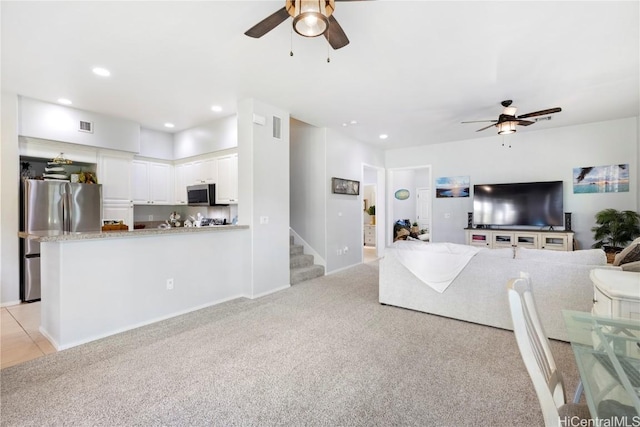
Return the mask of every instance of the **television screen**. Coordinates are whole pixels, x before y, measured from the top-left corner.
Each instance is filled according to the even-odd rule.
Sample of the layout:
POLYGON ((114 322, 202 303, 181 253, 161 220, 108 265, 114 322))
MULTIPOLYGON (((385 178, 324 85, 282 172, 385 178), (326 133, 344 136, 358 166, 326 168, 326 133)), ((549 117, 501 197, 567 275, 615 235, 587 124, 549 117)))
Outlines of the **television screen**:
POLYGON ((492 184, 474 185, 473 211, 473 217, 475 225, 518 226, 563 226, 563 181, 557 181, 545 182, 516 183, 506 184, 492 184))

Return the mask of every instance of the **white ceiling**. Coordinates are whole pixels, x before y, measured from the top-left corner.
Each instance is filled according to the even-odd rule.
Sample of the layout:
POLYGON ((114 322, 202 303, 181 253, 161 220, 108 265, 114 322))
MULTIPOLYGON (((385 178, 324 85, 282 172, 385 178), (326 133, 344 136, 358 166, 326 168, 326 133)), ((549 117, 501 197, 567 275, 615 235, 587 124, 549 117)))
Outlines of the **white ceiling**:
POLYGON ((501 110, 500 101, 512 98, 519 114, 555 107, 564 109, 550 120, 517 129, 522 132, 640 115, 639 1, 530 1, 354 1, 336 2, 335 16, 352 42, 344 48, 333 52, 323 37, 308 39, 292 34, 290 19, 260 39, 251 39, 242 33, 284 5, 283 1, 138 1, 1 2, 2 36, 2 90, 52 102, 63 96, 73 101, 73 107, 135 120, 144 127, 167 131, 164 122, 175 123, 174 133, 234 112, 239 99, 254 98, 289 111, 292 117, 320 127, 334 128, 356 139, 387 149, 497 135, 495 128, 475 133, 483 124, 460 124, 466 120, 496 119, 501 110), (90 70, 98 64, 111 70, 110 78, 97 78, 90 70), (218 103, 225 110, 215 114, 209 108, 218 103), (390 136, 385 142, 377 138, 382 132, 390 136), (357 120, 356 124, 343 127, 342 123, 357 120))

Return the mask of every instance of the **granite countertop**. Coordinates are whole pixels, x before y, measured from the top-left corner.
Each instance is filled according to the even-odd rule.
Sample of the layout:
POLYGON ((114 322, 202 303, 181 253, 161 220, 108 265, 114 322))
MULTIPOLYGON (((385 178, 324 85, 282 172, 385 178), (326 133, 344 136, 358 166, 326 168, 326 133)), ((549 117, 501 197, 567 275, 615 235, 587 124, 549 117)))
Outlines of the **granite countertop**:
POLYGON ((211 232, 217 232, 244 229, 249 229, 249 225, 215 225, 217 226, 197 227, 156 228, 148 228, 124 231, 110 231, 78 232, 45 231, 21 232, 17 233, 19 238, 32 239, 41 242, 75 241, 82 240, 113 238, 125 238, 149 236, 177 234, 211 232))

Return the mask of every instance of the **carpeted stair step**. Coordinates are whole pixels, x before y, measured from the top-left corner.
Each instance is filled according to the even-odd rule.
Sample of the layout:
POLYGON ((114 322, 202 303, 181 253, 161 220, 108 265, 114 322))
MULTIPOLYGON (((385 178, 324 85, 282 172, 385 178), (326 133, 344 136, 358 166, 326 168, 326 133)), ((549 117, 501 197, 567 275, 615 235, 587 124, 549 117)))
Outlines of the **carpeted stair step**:
POLYGON ((294 268, 290 270, 290 281, 291 285, 292 285, 319 277, 324 276, 324 267, 320 265, 310 265, 312 266, 298 268, 294 268))
POLYGON ((292 285, 319 277, 324 276, 325 273, 324 266, 314 264, 314 256, 312 255, 304 254, 304 246, 295 244, 294 237, 290 235, 290 284, 292 285))
POLYGON ((291 246, 290 244, 290 256, 294 256, 303 254, 304 250, 304 247, 301 245, 292 244, 291 246))
POLYGON ((312 266, 313 264, 314 258, 312 255, 304 254, 297 255, 292 255, 290 258, 290 268, 298 268, 312 266))

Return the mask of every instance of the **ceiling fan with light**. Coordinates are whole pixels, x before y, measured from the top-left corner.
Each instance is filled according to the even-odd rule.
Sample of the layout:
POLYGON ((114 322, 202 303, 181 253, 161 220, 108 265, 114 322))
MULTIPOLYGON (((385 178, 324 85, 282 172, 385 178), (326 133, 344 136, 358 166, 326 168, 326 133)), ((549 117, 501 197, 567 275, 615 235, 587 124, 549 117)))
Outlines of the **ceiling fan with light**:
POLYGON ((511 106, 513 100, 505 100, 500 103, 504 108, 503 112, 499 116, 497 120, 489 120, 467 121, 461 123, 472 123, 491 122, 492 124, 477 130, 476 132, 483 131, 494 126, 498 128, 498 134, 504 135, 516 132, 516 125, 527 126, 536 123, 540 118, 533 121, 529 120, 523 120, 529 118, 549 115, 554 113, 561 112, 561 108, 557 107, 538 111, 516 116, 517 108, 511 106))
POLYGON ((245 35, 255 38, 259 38, 275 28, 291 16, 293 19, 293 30, 297 33, 305 37, 316 37, 323 34, 333 49, 339 49, 349 44, 349 40, 342 28, 333 15, 336 1, 358 1, 356 0, 286 0, 285 6, 261 21, 245 32, 245 35))

